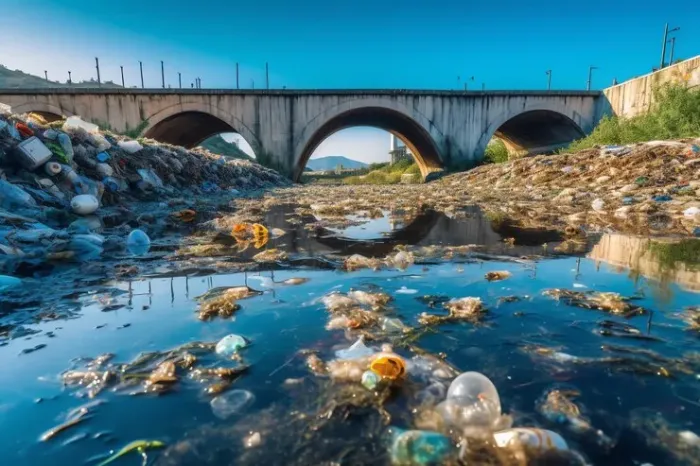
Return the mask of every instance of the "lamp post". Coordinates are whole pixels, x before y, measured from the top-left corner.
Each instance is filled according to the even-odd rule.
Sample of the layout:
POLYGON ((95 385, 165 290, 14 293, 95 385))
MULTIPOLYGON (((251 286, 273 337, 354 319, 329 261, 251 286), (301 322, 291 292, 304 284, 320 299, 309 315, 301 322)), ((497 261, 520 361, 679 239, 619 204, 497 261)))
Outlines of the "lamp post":
POLYGON ((546 71, 546 74, 548 77, 547 89, 548 91, 551 90, 551 85, 552 71, 551 69, 546 71))
POLYGON ((668 23, 666 23, 662 45, 662 54, 660 68, 661 69, 665 67, 666 46, 668 39, 668 34, 676 31, 680 30, 680 27, 676 27, 670 30, 668 28, 668 23))
POLYGON ((669 66, 673 65, 674 52, 675 48, 675 43, 676 39, 677 38, 673 37, 668 41, 671 43, 671 48, 669 62, 669 66))
POLYGON ((71 71, 68 71, 68 83, 69 85, 73 83, 72 82, 71 71))
POLYGON ((598 69, 598 67, 594 66, 589 66, 588 77, 587 86, 587 90, 591 91, 592 77, 592 72, 594 69, 598 69))
POLYGON ((143 62, 139 61, 140 70, 140 74, 142 89, 144 88, 144 84, 143 69, 142 63, 143 62))
POLYGON ((120 66, 121 76, 122 86, 124 89, 125 85, 125 81, 124 76, 123 66, 120 66))

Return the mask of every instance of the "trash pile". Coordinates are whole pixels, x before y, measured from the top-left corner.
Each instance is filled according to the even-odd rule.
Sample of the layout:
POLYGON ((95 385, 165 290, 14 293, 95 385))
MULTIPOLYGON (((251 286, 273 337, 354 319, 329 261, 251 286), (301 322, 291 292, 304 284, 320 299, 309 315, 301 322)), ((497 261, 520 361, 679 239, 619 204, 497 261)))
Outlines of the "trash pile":
POLYGON ((447 177, 438 183, 449 188, 453 196, 463 198, 467 196, 509 217, 528 218, 533 222, 564 227, 568 225, 604 228, 640 233, 676 233, 700 235, 700 161, 700 139, 685 141, 655 141, 625 146, 608 146, 585 150, 572 154, 523 158, 506 163, 482 166, 468 172, 447 177))
MULTIPOLYGON (((124 227, 119 233, 119 242, 128 244, 131 253, 142 254, 150 247, 149 231, 133 230, 137 202, 153 202, 159 210, 169 210, 172 206, 164 202, 179 197, 182 203, 191 205, 198 195, 208 198, 217 194, 232 196, 245 192, 290 184, 287 180, 274 171, 248 161, 226 159, 202 149, 189 150, 144 139, 134 140, 99 130, 98 126, 74 117, 49 123, 38 114, 14 115, 0 113, 0 246, 2 271, 11 273, 20 257, 26 259, 40 256, 44 260, 89 260, 100 256, 112 238, 96 234, 104 227, 124 227)), ((172 213, 173 220, 183 224, 193 222, 198 214, 191 208, 172 213)), ((157 213, 151 208, 146 208, 140 225, 148 222, 157 213)), ((170 212, 162 212, 166 219, 170 212)))
MULTIPOLYGON (((437 210, 452 218, 468 216, 467 206, 479 205, 494 222, 526 228, 554 229, 575 237, 583 229, 588 232, 611 230, 627 233, 661 235, 669 233, 700 237, 700 139, 686 141, 655 141, 620 147, 611 146, 584 150, 573 154, 543 155, 518 159, 506 163, 485 165, 466 172, 453 174, 433 182, 416 185, 385 185, 335 186, 311 185, 272 191, 261 204, 268 208, 276 204, 299 204, 298 215, 313 215, 318 221, 309 228, 344 226, 352 223, 348 216, 367 211, 370 218, 380 208, 405 213, 408 218, 425 209, 437 210)), ((244 200, 239 207, 248 207, 244 200)))

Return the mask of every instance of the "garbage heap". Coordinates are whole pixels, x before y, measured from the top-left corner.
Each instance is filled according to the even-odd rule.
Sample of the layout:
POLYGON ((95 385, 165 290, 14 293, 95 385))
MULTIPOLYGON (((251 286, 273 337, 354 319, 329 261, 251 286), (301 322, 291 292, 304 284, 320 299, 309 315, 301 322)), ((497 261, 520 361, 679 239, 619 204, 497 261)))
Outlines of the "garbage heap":
POLYGON ((700 236, 700 138, 680 141, 654 141, 623 146, 601 146, 573 153, 550 156, 541 155, 514 160, 507 163, 486 165, 467 172, 446 177, 433 187, 433 192, 445 194, 445 188, 450 194, 436 203, 445 209, 459 201, 470 200, 508 217, 518 219, 528 226, 548 225, 563 228, 568 225, 641 233, 674 233, 700 236))
MULTIPOLYGON (((289 181, 276 172, 249 161, 227 159, 199 148, 190 150, 145 139, 136 140, 102 131, 95 125, 74 117, 49 123, 38 114, 11 115, 0 108, 0 255, 4 257, 21 255, 40 243, 56 245, 55 239, 65 235, 65 227, 72 226, 68 231, 92 234, 100 231, 99 224, 108 216, 122 218, 124 224, 126 215, 151 202, 163 206, 172 198, 205 199, 217 193, 235 195, 242 192, 287 185, 289 181)), ((100 239, 90 238, 95 243, 100 239)))

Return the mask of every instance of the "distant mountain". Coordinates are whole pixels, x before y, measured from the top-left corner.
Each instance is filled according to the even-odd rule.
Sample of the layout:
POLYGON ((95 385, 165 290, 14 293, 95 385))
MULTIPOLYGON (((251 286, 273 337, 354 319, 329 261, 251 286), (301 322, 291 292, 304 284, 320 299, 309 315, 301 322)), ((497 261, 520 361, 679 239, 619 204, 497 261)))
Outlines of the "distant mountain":
MULTIPOLYGON (((17 70, 11 70, 0 64, 0 88, 10 89, 11 88, 57 88, 72 87, 77 88, 98 87, 98 83, 93 80, 81 82, 74 82, 70 84, 53 81, 48 81, 42 77, 36 76, 17 70)), ((100 86, 106 88, 120 88, 123 87, 110 81, 104 81, 100 86)))
POLYGON ((253 160, 235 144, 225 141, 220 135, 216 135, 209 138, 200 144, 200 146, 216 154, 246 160, 253 160))
POLYGON ((344 169, 357 169, 366 168, 368 164, 347 158, 343 156, 329 156, 309 160, 307 164, 307 168, 310 168, 315 171, 332 170, 341 164, 344 169))

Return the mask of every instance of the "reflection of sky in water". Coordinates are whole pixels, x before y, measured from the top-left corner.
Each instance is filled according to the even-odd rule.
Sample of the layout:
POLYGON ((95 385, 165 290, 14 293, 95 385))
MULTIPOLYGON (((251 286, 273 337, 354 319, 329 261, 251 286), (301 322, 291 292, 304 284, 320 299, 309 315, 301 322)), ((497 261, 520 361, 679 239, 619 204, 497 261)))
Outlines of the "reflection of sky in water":
POLYGON ((348 215, 346 218, 351 221, 359 221, 364 223, 357 225, 352 225, 345 228, 327 228, 332 231, 345 238, 360 240, 371 240, 384 238, 386 234, 403 227, 403 219, 399 217, 392 218, 390 211, 382 211, 384 217, 373 219, 356 215, 348 215))
MULTIPOLYGON (((106 392, 99 396, 109 402, 97 408, 95 417, 46 443, 36 443, 40 434, 64 419, 65 412, 88 401, 72 397, 73 389, 62 389, 57 376, 76 358, 114 352, 116 361, 127 362, 143 351, 165 350, 189 341, 214 341, 231 332, 251 338, 253 345, 242 353, 253 369, 234 384, 234 388, 253 391, 257 400, 247 413, 253 414, 283 396, 282 383, 286 378, 309 376, 301 359, 278 370, 299 349, 313 347, 322 341, 348 345, 341 332, 329 332, 323 329, 328 316, 318 298, 331 291, 376 286, 394 296, 395 316, 414 326, 418 313, 429 310, 415 299, 417 295, 438 294, 452 297, 479 296, 492 313, 487 326, 455 325, 443 327, 450 332, 425 335, 417 344, 430 351, 446 351, 450 361, 462 370, 478 370, 490 375, 498 387, 505 410, 532 414, 536 399, 554 382, 547 370, 516 349, 525 342, 554 346, 576 356, 602 357, 601 344, 629 345, 675 356, 697 348, 697 340, 672 313, 697 303, 697 296, 670 284, 670 295, 659 298, 645 279, 635 280, 627 272, 583 258, 577 275, 575 258, 539 261, 535 266, 512 263, 485 262, 412 267, 405 271, 281 271, 260 273, 265 279, 249 279, 250 286, 267 291, 262 296, 240 301, 242 308, 232 320, 197 321, 195 297, 213 287, 245 284, 245 274, 132 281, 132 293, 114 298, 128 307, 105 313, 92 295, 80 298, 85 304, 80 318, 25 326, 55 332, 55 339, 42 334, 13 340, 0 349, 0 427, 0 456, 10 465, 81 464, 88 458, 136 439, 163 439, 172 444, 204 423, 226 425, 214 417, 198 386, 184 383, 175 393, 160 397, 132 397, 106 392), (603 338, 594 333, 596 321, 611 317, 603 313, 566 306, 541 295, 548 288, 574 288, 580 290, 614 291, 629 296, 641 291, 646 295, 636 303, 655 312, 651 334, 666 339, 666 344, 603 338), (82 432, 92 434, 104 430, 113 432, 117 442, 85 439, 64 447, 60 443, 82 432), (482 279, 485 271, 508 270, 514 274, 510 280, 490 283, 482 279), (284 286, 276 282, 303 275, 312 279, 301 286, 284 286), (530 296, 523 301, 498 306, 498 298, 507 295, 530 296), (19 355, 21 350, 42 343, 48 347, 30 354, 19 355), (403 287, 418 290, 416 295, 395 293, 403 287), (33 402, 38 396, 47 398, 41 403, 33 402), (524 317, 513 317, 515 311, 524 313, 524 317)), ((624 420, 631 409, 642 406, 665 410, 682 402, 668 400, 668 379, 608 373, 605 368, 579 368, 570 382, 583 392, 581 399, 590 412, 605 412, 606 417, 594 416, 595 427, 613 431, 616 416, 624 420), (601 392, 596 384, 604 377, 605 389, 601 392)), ((689 405, 684 410, 672 410, 677 422, 698 419, 700 411, 689 405)), ((683 379, 673 383, 693 396, 693 382, 683 379)), ((644 331, 647 316, 624 321, 644 331)), ((117 283, 118 289, 128 289, 127 283, 117 283)))

